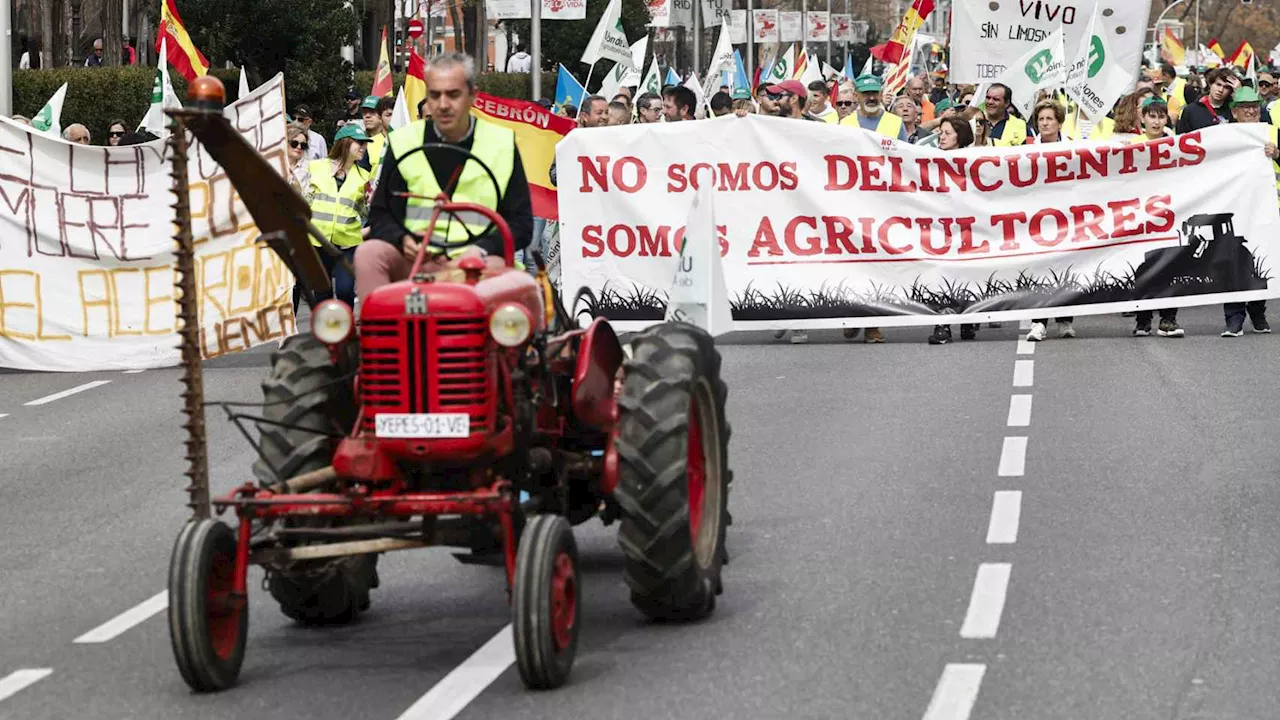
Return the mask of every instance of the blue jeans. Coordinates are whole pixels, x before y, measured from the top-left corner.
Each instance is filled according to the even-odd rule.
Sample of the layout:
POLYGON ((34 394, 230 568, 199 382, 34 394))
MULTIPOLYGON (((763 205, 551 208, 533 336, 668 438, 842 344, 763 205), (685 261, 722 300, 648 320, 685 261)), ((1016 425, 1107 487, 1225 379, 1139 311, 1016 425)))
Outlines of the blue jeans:
POLYGON ((1265 321, 1266 302, 1262 300, 1245 303, 1224 303, 1224 315, 1228 327, 1243 326, 1246 313, 1255 326, 1261 321, 1265 321))
MULTIPOLYGON (((320 291, 315 294, 315 303, 336 297, 354 308, 355 303, 355 280, 354 273, 350 272, 333 257, 318 247, 317 252, 324 267, 331 279, 331 287, 329 291, 320 291)), ((293 295, 293 305, 296 314, 302 295, 302 288, 300 284, 295 284, 293 295)), ((354 258, 356 247, 342 248, 342 256, 354 267, 354 258)))

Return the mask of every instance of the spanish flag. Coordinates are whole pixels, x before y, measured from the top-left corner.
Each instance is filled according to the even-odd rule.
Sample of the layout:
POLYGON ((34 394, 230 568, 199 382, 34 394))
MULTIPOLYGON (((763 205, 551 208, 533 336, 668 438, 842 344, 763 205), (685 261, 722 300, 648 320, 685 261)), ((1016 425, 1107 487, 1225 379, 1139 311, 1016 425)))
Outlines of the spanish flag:
POLYGON ((161 18, 155 42, 155 49, 158 54, 161 50, 162 39, 167 39, 167 63, 189 82, 208 73, 209 63, 194 45, 177 11, 176 0, 163 0, 161 7, 161 18))
POLYGON ((370 95, 380 98, 394 94, 393 81, 391 65, 389 60, 387 40, 387 29, 385 25, 382 30, 380 57, 375 70, 375 75, 370 95))
POLYGON ((1166 27, 1161 42, 1162 55, 1166 61, 1176 66, 1181 66, 1185 64, 1185 48, 1183 44, 1172 32, 1171 28, 1166 27))
POLYGON ((422 119, 418 113, 418 105, 426 97, 425 74, 425 60, 417 54, 416 49, 411 47, 403 90, 411 119, 415 120, 422 119))
POLYGON ((887 64, 893 65, 898 64, 909 50, 917 30, 934 9, 934 0, 914 0, 890 38, 884 55, 881 59, 887 64))
POLYGON ((479 91, 471 111, 479 117, 514 131, 517 145, 530 189, 534 217, 558 220, 558 207, 557 192, 550 180, 550 168, 555 159, 555 150, 559 141, 576 126, 575 122, 547 111, 538 104, 521 100, 496 97, 479 91))
POLYGON ((1207 47, 1221 59, 1225 59, 1225 53, 1217 38, 1215 36, 1209 43, 1207 47))
POLYGON ((1241 68, 1248 68, 1254 57, 1254 50, 1248 40, 1243 40, 1229 61, 1231 64, 1241 68))

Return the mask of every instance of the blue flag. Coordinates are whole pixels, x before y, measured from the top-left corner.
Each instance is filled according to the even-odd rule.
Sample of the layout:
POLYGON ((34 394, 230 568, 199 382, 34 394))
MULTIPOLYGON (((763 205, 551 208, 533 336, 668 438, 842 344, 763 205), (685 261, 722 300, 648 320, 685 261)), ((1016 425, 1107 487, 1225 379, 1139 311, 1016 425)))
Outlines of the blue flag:
POLYGON ((851 55, 847 53, 846 58, 846 62, 844 67, 843 74, 850 82, 853 82, 856 78, 855 72, 851 55))
POLYGON ((746 73, 744 63, 741 55, 739 51, 735 49, 734 54, 735 67, 734 78, 730 84, 733 89, 742 89, 751 90, 750 81, 746 73))
POLYGON ((555 107, 559 109, 566 105, 572 105, 580 108, 585 95, 585 89, 561 63, 558 68, 558 77, 554 102, 555 107))
POLYGON ((681 82, 679 77, 670 66, 668 69, 664 84, 673 86, 680 85, 681 82))

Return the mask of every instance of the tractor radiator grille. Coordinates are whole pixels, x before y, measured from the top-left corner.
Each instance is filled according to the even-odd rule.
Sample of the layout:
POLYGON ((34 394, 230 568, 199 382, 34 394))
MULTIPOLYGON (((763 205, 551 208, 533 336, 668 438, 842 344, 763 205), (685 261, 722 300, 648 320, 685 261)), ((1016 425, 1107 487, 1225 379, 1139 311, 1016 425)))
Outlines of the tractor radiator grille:
POLYGON ((372 432, 377 413, 466 413, 470 415, 472 434, 488 431, 489 358, 486 353, 487 317, 441 317, 429 316, 419 319, 362 321, 360 328, 361 362, 359 374, 361 401, 364 411, 363 429, 372 432))

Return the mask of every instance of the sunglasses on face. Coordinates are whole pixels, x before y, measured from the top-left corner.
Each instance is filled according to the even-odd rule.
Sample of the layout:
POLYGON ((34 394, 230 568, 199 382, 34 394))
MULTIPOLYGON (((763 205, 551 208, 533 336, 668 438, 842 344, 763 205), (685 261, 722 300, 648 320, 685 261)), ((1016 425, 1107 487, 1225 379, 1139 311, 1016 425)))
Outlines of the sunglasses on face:
POLYGON ((837 101, 837 107, 851 107, 857 104, 853 101, 849 101, 845 100, 846 101, 837 101))
POLYGON ((290 147, 294 149, 309 150, 309 143, 303 142, 294 141, 290 141, 290 147))
POLYGON ((1271 87, 1275 86, 1275 83, 1271 81, 1259 81, 1259 87, 1271 87))
POLYGON ((112 131, 108 133, 109 137, 117 138, 125 135, 125 131, 112 131))
POLYGON ((788 95, 785 93, 766 93, 765 97, 774 102, 778 101, 788 95))

